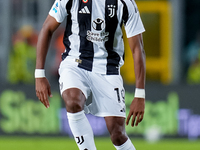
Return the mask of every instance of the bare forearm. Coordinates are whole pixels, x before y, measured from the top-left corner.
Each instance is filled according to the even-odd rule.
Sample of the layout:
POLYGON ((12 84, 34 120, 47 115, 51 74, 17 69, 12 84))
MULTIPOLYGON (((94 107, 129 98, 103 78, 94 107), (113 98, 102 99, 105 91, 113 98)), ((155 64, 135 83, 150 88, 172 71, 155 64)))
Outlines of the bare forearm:
POLYGON ((130 47, 132 52, 134 63, 134 68, 136 80, 136 88, 139 88, 144 89, 145 87, 145 75, 146 73, 145 58, 146 60, 145 56, 145 52, 143 47, 143 43, 142 34, 138 34, 140 35, 137 35, 128 39, 130 47))
POLYGON ((59 27, 60 23, 59 23, 54 19, 56 18, 54 18, 49 15, 48 15, 45 21, 41 31, 38 38, 37 48, 36 63, 36 68, 39 69, 43 69, 45 64, 46 57, 48 50, 51 39, 53 34, 55 30, 59 27))
POLYGON ((45 28, 42 28, 42 29, 39 35, 38 39, 37 48, 36 67, 38 69, 43 69, 45 64, 46 57, 48 50, 52 35, 52 33, 48 31, 47 32, 45 28))
POLYGON ((146 73, 145 69, 146 71, 145 61, 146 57, 145 59, 145 53, 143 49, 139 49, 141 50, 136 50, 134 54, 133 53, 134 63, 134 67, 136 82, 136 88, 139 88, 144 89, 145 87, 145 75, 146 73))

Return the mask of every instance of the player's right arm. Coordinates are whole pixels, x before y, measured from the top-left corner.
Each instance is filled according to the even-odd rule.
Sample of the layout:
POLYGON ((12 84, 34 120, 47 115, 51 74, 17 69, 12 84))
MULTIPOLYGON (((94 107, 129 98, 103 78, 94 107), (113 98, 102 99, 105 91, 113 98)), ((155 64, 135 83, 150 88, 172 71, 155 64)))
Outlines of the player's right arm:
MULTIPOLYGON (((49 47, 52 36, 54 32, 58 27, 60 24, 52 16, 48 15, 44 23, 39 35, 37 45, 36 63, 36 69, 44 69, 46 57, 49 47)), ((47 109, 49 106, 48 96, 52 97, 51 96, 51 92, 50 85, 46 77, 42 77, 44 78, 36 78, 35 81, 36 94, 39 100, 44 104, 47 109)))

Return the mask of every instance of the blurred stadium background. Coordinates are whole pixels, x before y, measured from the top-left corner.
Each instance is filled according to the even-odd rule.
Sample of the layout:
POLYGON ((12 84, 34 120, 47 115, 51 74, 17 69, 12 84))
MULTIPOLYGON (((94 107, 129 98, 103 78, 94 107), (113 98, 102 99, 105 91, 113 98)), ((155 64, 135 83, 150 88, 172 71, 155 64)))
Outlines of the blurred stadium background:
MULTIPOLYGON (((144 120, 138 127, 131 128, 130 125, 126 127, 127 132, 138 150, 159 150, 157 149, 184 150, 188 149, 195 150, 200 149, 200 16, 200 0, 136 0, 147 32, 143 33, 144 39, 146 55, 147 78, 146 87, 146 104, 144 120)), ((4 150, 49 149, 47 150, 56 149, 77 149, 69 128, 65 109, 61 98, 59 94, 57 79, 58 79, 57 68, 61 60, 60 55, 64 48, 62 44, 62 36, 65 23, 61 25, 54 35, 47 58, 46 67, 46 75, 50 81, 53 93, 53 97, 49 100, 51 106, 47 111, 35 97, 34 78, 35 60, 37 37, 44 21, 54 1, 55 0, 0 0, 0 74, 0 149, 4 150)), ((125 55, 125 64, 122 68, 121 73, 124 79, 126 91, 125 96, 126 100, 127 110, 134 95, 135 81, 133 70, 133 61, 125 38, 126 57, 125 55)), ((109 150, 114 149, 108 137, 108 133, 103 119, 87 115, 94 132, 98 149, 109 150)))

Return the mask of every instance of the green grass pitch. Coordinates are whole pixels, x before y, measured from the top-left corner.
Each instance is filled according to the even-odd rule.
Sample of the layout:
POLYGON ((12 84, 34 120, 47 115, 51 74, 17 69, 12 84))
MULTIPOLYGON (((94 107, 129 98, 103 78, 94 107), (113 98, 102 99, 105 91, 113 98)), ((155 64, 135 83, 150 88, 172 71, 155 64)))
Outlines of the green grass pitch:
MULTIPOLYGON (((73 139, 61 137, 0 137, 0 150, 78 150, 77 146, 73 139)), ((164 139, 155 143, 149 143, 142 139, 139 139, 133 138, 131 139, 135 146, 137 150, 200 150, 200 140, 192 141, 190 141, 186 139, 164 139)), ((115 150, 109 138, 95 138, 95 140, 96 146, 98 150, 115 150)))

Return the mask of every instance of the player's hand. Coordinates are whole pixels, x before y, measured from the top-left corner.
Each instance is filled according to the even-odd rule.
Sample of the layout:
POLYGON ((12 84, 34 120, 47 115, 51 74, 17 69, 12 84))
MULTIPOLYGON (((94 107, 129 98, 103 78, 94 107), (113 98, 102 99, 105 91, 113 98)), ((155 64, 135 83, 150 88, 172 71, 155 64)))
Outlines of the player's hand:
POLYGON ((49 108, 50 104, 49 106, 49 102, 48 97, 52 97, 50 86, 50 85, 47 79, 45 77, 43 78, 36 78, 35 81, 36 94, 39 100, 44 104, 46 108, 49 108))
POLYGON ((133 128, 134 124, 136 126, 143 120, 145 105, 145 99, 143 98, 134 98, 134 99, 131 104, 130 106, 130 110, 126 121, 126 125, 128 125, 131 118, 132 115, 131 125, 133 128))

